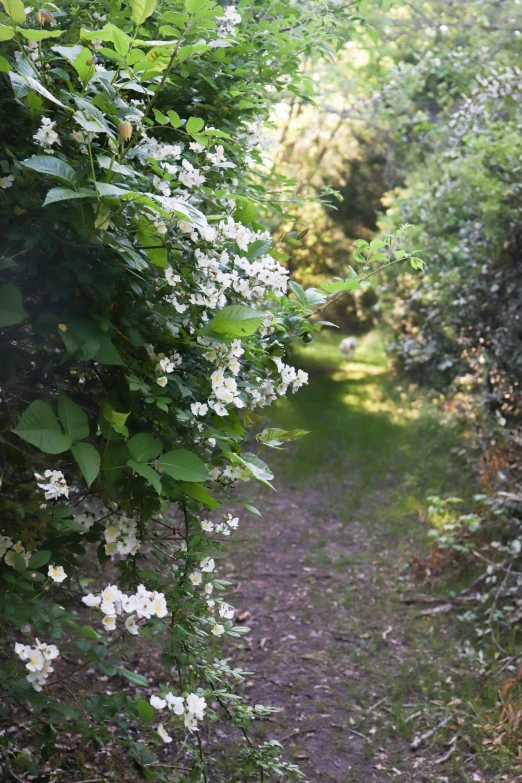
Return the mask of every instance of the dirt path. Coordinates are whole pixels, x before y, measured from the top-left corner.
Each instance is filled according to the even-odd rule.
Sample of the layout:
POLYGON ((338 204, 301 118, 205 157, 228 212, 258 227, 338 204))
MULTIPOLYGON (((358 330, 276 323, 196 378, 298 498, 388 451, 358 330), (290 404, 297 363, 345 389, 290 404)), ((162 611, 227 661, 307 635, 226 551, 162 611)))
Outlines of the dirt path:
POLYGON ((313 433, 282 455, 275 452, 262 454, 276 469, 276 493, 263 489, 249 495, 263 512, 262 520, 241 512, 242 527, 226 570, 236 589, 229 597, 252 630, 233 660, 255 672, 245 686, 250 702, 276 706, 281 712, 258 728, 258 738, 279 738, 287 749, 287 759, 300 764, 309 782, 366 783, 397 780, 405 783, 510 780, 519 779, 494 768, 481 747, 482 735, 474 737, 460 714, 462 700, 474 699, 484 684, 458 652, 460 626, 452 615, 422 614, 426 607, 402 602, 403 595, 427 591, 425 586, 414 582, 409 561, 426 542, 418 511, 427 493, 455 492, 454 456, 458 461, 459 442, 456 433, 444 426, 435 407, 412 406, 386 373, 379 347, 372 338, 360 350, 357 363, 340 366, 332 345, 321 343, 306 364, 313 374, 309 388, 279 410, 270 423, 276 426, 313 428, 313 433), (412 739, 447 719, 447 725, 425 741, 415 753, 409 749, 412 739))

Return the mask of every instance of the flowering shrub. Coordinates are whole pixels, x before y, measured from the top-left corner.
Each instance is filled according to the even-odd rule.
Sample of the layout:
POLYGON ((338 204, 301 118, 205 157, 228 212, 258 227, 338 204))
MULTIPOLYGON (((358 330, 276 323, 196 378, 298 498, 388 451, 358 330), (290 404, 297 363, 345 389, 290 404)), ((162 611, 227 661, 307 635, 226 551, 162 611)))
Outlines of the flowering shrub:
MULTIPOLYGON (((217 5, 211 0, 152 0, 40 3, 29 10, 18 0, 2 0, 4 12, 0 20, 3 149, 0 184, 1 223, 0 338, 2 479, 0 557, 2 701, 20 712, 32 756, 4 747, 5 766, 20 762, 34 775, 57 750, 61 733, 123 747, 147 777, 162 776, 153 749, 189 729, 179 758, 191 760, 193 779, 206 780, 201 727, 227 716, 246 737, 241 764, 252 773, 298 771, 281 760, 277 741, 255 746, 247 734, 248 725, 271 709, 247 706, 232 690, 243 674, 215 656, 217 637, 237 637, 248 629, 234 623, 235 609, 221 598, 226 583, 217 575, 225 542, 241 521, 219 509, 235 484, 255 479, 269 484, 274 476, 255 450, 244 449, 249 427, 261 424, 259 413, 277 397, 298 391, 308 377, 285 362, 285 344, 320 327, 307 319, 330 298, 361 287, 355 272, 320 291, 293 285, 290 298, 285 260, 260 221, 260 214, 279 204, 262 186, 263 151, 271 142, 262 129, 270 103, 284 90, 300 94, 300 55, 329 47, 322 41, 338 24, 327 3, 284 3, 240 2, 237 8, 217 5), (146 677, 135 671, 154 649, 161 649, 166 681, 152 693, 146 677)), ((304 433, 271 428, 256 435, 260 447, 275 447, 304 433)), ((366 261, 391 260, 398 246, 390 240, 365 253, 366 261)), ((244 509, 260 514, 247 500, 244 509)))

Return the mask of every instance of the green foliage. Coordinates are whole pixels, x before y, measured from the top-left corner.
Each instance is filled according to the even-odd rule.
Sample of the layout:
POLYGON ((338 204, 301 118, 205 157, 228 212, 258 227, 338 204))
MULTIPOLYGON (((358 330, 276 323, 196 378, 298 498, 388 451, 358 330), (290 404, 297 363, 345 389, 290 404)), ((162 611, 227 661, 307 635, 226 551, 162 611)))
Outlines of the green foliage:
MULTIPOLYGON (((239 521, 228 515, 208 520, 233 494, 234 483, 253 479, 270 484, 274 474, 255 451, 241 451, 245 442, 276 447, 305 433, 274 429, 249 437, 262 418, 253 412, 306 383, 306 374, 284 363, 286 346, 296 337, 307 338, 315 328, 308 319, 329 297, 314 289, 288 297, 284 250, 263 227, 270 214, 287 215, 282 189, 271 190, 263 166, 264 127, 271 105, 293 95, 312 96, 301 68, 302 58, 319 51, 330 56, 353 20, 338 2, 278 2, 268 11, 261 0, 226 9, 210 0, 57 1, 25 10, 20 0, 4 0, 0 18, 2 155, 0 162, 0 355, 2 480, 0 554, 0 616, 2 627, 2 702, 20 724, 24 743, 32 749, 31 775, 47 774, 45 764, 59 749, 63 733, 131 757, 147 779, 166 779, 151 746, 187 735, 177 760, 194 780, 206 779, 197 732, 199 722, 231 718, 247 737, 247 725, 270 714, 268 707, 249 708, 232 690, 236 675, 217 656, 220 636, 238 637, 248 629, 233 624, 234 609, 221 599, 215 559, 239 521), (170 684, 154 692, 150 678, 135 670, 154 648, 170 684)), ((247 775, 300 773, 282 760, 278 743, 245 749, 247 775)))

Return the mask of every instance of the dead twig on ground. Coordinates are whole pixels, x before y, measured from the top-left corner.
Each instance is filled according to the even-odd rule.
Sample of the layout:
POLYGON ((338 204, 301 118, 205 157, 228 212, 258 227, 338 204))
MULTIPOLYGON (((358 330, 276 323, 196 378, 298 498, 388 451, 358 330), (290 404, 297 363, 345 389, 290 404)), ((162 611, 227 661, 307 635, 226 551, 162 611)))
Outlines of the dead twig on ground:
POLYGON ((446 726, 451 720, 451 716, 449 716, 440 721, 431 729, 423 734, 416 737, 411 743, 410 748, 413 751, 417 750, 426 740, 430 738, 440 729, 446 726))

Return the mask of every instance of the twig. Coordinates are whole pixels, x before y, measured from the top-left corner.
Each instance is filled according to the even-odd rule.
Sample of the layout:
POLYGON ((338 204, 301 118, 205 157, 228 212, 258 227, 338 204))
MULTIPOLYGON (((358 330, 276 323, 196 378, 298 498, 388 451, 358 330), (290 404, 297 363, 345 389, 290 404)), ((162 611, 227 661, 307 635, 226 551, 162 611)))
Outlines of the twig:
POLYGON ((417 750, 425 741, 435 734, 438 730, 442 728, 448 724, 452 718, 449 716, 442 720, 434 727, 428 731, 414 739, 409 748, 413 751, 417 750))
POLYGON ((291 733, 280 738, 282 743, 283 742, 292 738, 296 736, 301 735, 315 733, 317 729, 305 729, 303 730, 297 730, 291 733))

